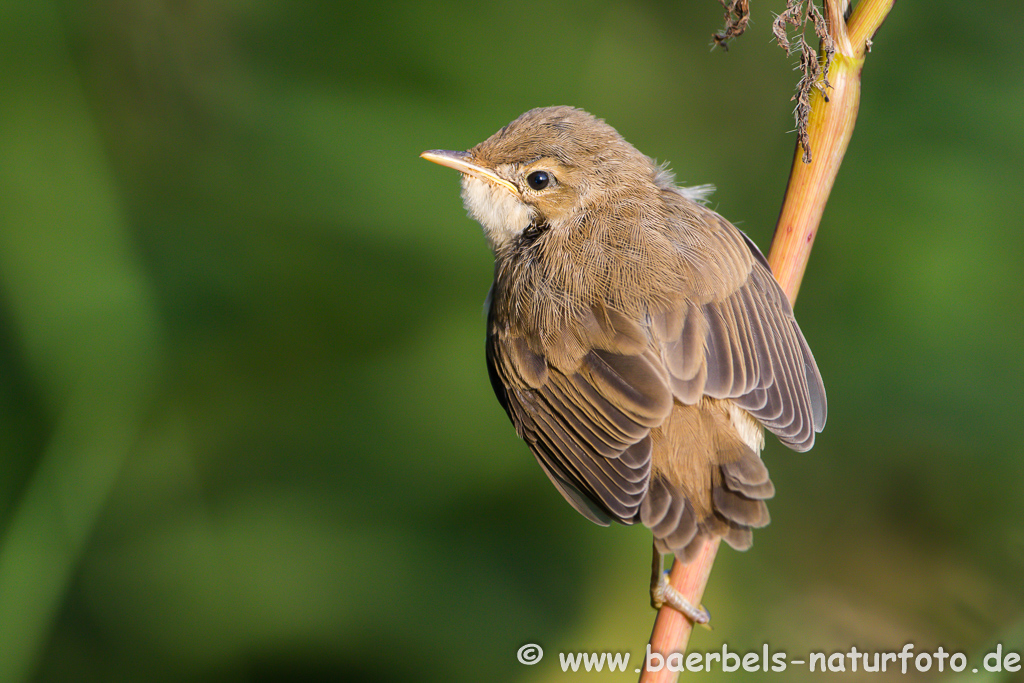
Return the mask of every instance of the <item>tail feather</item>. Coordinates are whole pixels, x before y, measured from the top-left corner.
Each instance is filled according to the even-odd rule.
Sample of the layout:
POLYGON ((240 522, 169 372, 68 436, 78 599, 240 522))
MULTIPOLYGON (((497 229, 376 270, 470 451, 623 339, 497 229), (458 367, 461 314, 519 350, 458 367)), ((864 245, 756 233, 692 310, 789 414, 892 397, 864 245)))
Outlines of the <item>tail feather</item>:
POLYGON ((719 476, 713 476, 710 492, 711 513, 699 520, 695 513, 695 506, 681 489, 674 486, 663 477, 654 476, 638 513, 639 520, 652 531, 659 552, 675 555, 678 560, 685 563, 692 561, 707 540, 718 536, 736 550, 746 550, 752 545, 752 529, 766 526, 771 520, 765 500, 774 496, 774 487, 769 477, 767 469, 756 453, 749 450, 739 458, 719 466, 719 476))
POLYGON ((761 500, 751 498, 722 486, 715 486, 712 491, 712 498, 715 512, 736 525, 754 528, 759 528, 767 525, 770 520, 766 504, 761 500))
POLYGON ((768 471, 760 458, 755 453, 751 452, 737 460, 720 465, 725 486, 732 491, 742 494, 750 498, 763 500, 772 498, 775 492, 774 486, 769 478, 768 471))

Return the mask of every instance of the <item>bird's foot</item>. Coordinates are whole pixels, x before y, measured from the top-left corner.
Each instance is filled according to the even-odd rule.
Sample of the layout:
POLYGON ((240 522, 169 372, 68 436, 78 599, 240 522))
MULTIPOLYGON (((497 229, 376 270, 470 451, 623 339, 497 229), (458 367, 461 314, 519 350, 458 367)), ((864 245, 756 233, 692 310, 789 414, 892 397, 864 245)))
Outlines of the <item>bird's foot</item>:
POLYGON ((659 609, 663 606, 667 605, 678 611, 695 623, 705 625, 710 621, 710 615, 703 606, 695 607, 683 597, 681 593, 668 582, 669 571, 660 573, 658 581, 651 588, 651 604, 655 609, 659 609))

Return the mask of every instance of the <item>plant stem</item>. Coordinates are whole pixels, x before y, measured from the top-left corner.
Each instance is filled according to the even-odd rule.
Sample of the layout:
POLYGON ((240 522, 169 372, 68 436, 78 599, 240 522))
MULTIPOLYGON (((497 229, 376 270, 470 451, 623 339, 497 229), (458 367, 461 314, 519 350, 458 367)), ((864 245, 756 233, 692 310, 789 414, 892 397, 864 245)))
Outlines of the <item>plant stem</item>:
MULTIPOLYGON (((795 301, 822 215, 852 133, 860 101, 860 77, 870 40, 893 7, 895 0, 860 0, 848 21, 844 23, 841 3, 837 0, 825 0, 825 14, 836 50, 828 73, 828 99, 818 87, 812 91, 810 120, 808 127, 809 143, 813 148, 813 161, 803 164, 799 144, 794 155, 791 173, 768 259, 774 274, 791 301, 795 301)), ((690 564, 674 563, 669 581, 691 605, 699 605, 716 556, 719 543, 717 539, 706 544, 700 555, 690 564)), ((670 653, 685 652, 693 624, 673 608, 666 606, 659 610, 651 635, 649 650, 667 657, 670 653)), ((640 683, 668 683, 677 679, 680 667, 665 665, 657 671, 644 670, 640 676, 640 683)))

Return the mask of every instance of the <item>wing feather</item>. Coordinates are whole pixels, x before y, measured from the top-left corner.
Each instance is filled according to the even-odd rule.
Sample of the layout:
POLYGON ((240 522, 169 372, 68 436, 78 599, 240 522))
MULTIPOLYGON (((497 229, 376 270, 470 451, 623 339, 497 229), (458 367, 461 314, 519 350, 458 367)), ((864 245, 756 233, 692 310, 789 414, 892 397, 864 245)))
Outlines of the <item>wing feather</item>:
MULTIPOLYGON (((705 260, 694 265, 699 280, 712 279, 716 273, 699 270, 715 267, 728 272, 748 273, 731 291, 722 292, 699 307, 700 321, 692 321, 692 304, 685 304, 688 311, 680 337, 663 341, 662 352, 676 399, 685 404, 695 403, 701 395, 733 400, 790 447, 796 450, 807 450, 813 445, 814 434, 823 428, 827 412, 824 388, 812 354, 795 320, 788 299, 772 276, 765 259, 744 234, 722 220, 711 237, 718 242, 719 262, 705 260), (705 330, 700 343, 685 334, 698 329, 705 330), (701 386, 702 373, 692 371, 696 363, 706 368, 701 386), (722 263, 723 259, 734 259, 732 263, 722 263), (740 253, 734 249, 745 245, 740 253)), ((697 296, 696 290, 682 299, 691 300, 697 296)))
MULTIPOLYGON (((651 454, 650 430, 664 420, 673 402, 662 371, 648 353, 632 356, 594 349, 586 353, 572 373, 546 364, 543 386, 531 388, 514 361, 540 356, 534 351, 523 353, 523 342, 492 331, 487 344, 488 365, 500 386, 495 388, 518 432, 529 443, 542 467, 565 498, 581 513, 600 524, 610 519, 632 524, 649 485, 651 454)), ((533 364, 529 376, 540 376, 533 364)))

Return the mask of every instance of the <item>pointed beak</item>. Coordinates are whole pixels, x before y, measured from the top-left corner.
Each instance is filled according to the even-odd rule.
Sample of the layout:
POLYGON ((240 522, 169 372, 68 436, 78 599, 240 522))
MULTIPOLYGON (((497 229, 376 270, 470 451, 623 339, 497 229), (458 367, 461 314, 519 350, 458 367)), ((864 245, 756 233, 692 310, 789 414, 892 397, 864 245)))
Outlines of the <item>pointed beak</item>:
POLYGON ((493 171, 468 161, 471 155, 467 152, 442 150, 428 150, 419 155, 424 159, 459 171, 464 174, 473 176, 505 188, 515 196, 519 196, 519 191, 514 184, 498 176, 493 171))

